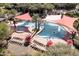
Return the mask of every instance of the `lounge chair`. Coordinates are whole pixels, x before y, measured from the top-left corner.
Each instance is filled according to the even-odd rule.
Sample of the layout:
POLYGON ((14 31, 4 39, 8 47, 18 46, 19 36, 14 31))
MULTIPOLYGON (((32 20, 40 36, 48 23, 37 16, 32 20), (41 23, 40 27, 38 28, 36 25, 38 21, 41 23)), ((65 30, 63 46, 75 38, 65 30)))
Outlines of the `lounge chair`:
POLYGON ((41 43, 39 43, 39 42, 34 40, 30 46, 34 48, 36 48, 43 51, 47 51, 46 48, 46 46, 41 43))
POLYGON ((26 43, 26 38, 29 37, 27 36, 31 34, 29 33, 23 32, 19 33, 15 33, 15 31, 11 36, 11 38, 9 42, 14 43, 18 43, 22 45, 24 45, 25 41, 26 43))
POLYGON ((32 38, 31 47, 33 47, 43 51, 47 51, 46 47, 47 45, 47 43, 44 39, 37 36, 35 36, 32 38))

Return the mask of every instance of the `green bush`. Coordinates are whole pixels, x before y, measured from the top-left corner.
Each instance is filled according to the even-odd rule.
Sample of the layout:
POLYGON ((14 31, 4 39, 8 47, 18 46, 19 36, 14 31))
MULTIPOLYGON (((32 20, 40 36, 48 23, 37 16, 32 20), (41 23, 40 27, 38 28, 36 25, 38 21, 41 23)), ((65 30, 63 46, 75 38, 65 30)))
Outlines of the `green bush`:
POLYGON ((4 56, 3 50, 4 52, 4 48, 0 48, 0 56, 4 56))
POLYGON ((79 37, 77 36, 75 36, 74 41, 75 44, 79 44, 79 37))
POLYGON ((6 24, 7 23, 2 23, 4 22, 0 23, 0 40, 1 40, 8 36, 9 32, 8 27, 6 24))
POLYGON ((77 12, 73 13, 66 13, 65 15, 72 17, 79 17, 79 13, 75 13, 77 12))
POLYGON ((7 28, 9 28, 6 23, 2 22, 0 22, 0 56, 4 55, 3 51, 4 51, 5 48, 2 46, 6 43, 3 43, 4 39, 5 41, 9 35, 10 31, 9 33, 10 30, 7 28))

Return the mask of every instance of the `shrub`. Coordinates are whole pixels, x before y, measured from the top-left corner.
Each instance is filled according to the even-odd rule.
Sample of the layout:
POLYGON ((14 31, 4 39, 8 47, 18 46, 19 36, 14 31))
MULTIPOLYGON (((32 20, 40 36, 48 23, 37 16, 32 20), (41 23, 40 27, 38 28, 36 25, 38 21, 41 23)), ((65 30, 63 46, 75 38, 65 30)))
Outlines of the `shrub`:
POLYGON ((66 13, 65 15, 72 17, 79 17, 79 13, 75 12, 76 13, 66 13))
POLYGON ((8 36, 9 32, 8 27, 5 23, 1 22, 3 23, 0 23, 0 40, 1 40, 8 36))
POLYGON ((48 51, 46 52, 42 52, 37 54, 37 55, 46 56, 79 56, 79 51, 76 49, 74 48, 73 50, 70 46, 62 44, 58 44, 52 47, 48 47, 48 51))
POLYGON ((6 43, 6 42, 3 41, 6 40, 8 37, 10 33, 9 27, 8 27, 6 23, 2 22, 0 24, 0 54, 1 56, 4 55, 4 51, 6 43))
POLYGON ((0 48, 0 56, 3 56, 4 55, 3 51, 4 53, 4 48, 0 48))

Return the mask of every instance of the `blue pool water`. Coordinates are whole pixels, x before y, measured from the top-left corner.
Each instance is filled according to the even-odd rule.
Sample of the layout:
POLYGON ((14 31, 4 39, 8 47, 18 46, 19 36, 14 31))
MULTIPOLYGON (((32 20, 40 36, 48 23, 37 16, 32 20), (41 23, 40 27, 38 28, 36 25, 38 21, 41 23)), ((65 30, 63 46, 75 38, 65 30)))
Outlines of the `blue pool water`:
POLYGON ((26 29, 24 28, 32 27, 30 28, 35 28, 35 23, 31 22, 24 21, 21 23, 24 23, 16 28, 20 31, 24 31, 26 29))
MULTIPOLYGON (((65 36, 66 32, 66 31, 63 27, 53 23, 46 22, 44 26, 44 28, 42 32, 38 34, 40 36, 47 39, 51 38, 55 39, 53 38, 63 38, 65 36)), ((30 22, 23 21, 23 24, 19 26, 18 27, 19 32, 20 31, 24 31, 26 26, 26 29, 28 27, 35 28, 35 24, 36 23, 30 22)))
POLYGON ((30 22, 24 21, 24 23, 20 26, 32 27, 36 26, 35 25, 35 23, 34 22, 30 22))
POLYGON ((45 23, 44 28, 44 30, 40 33, 38 35, 44 38, 48 39, 49 38, 54 38, 52 39, 57 38, 63 38, 65 36, 66 32, 64 28, 56 24, 52 23, 45 23))

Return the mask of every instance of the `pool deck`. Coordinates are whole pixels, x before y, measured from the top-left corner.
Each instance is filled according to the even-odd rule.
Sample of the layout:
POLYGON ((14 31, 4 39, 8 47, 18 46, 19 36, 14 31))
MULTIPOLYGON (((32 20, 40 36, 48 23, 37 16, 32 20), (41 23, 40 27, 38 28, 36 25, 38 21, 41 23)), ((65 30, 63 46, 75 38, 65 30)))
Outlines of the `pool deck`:
MULTIPOLYGON (((38 33, 36 33, 36 35, 32 38, 32 42, 31 42, 32 44, 31 45, 35 44, 35 45, 37 45, 36 47, 42 50, 46 50, 47 42, 50 40, 53 42, 53 45, 52 46, 59 43, 67 44, 67 42, 64 39, 56 38, 54 40, 53 38, 44 38, 42 36, 39 36, 39 34, 38 33, 40 33, 44 29, 44 26, 41 27, 41 30, 38 33), (35 43, 35 42, 33 42, 35 40, 35 41, 39 42, 39 43, 35 43), (44 46, 41 45, 42 43, 44 46), (41 43, 40 45, 39 43, 41 43)), ((16 54, 16 55, 19 55, 19 53, 18 52, 22 52, 23 51, 23 53, 21 55, 24 55, 24 53, 29 53, 25 51, 29 49, 30 50, 31 48, 28 48, 28 47, 25 48, 25 47, 20 46, 20 47, 16 45, 13 45, 13 44, 9 44, 9 49, 11 50, 12 49, 15 55, 16 54), (12 47, 16 47, 12 49, 12 47), (15 52, 15 51, 17 51, 15 52), (13 45, 13 46, 12 45, 13 45), (12 46, 12 47, 11 46, 12 46), (16 53, 17 52, 17 53, 16 53)), ((21 34, 20 33, 18 37, 21 37, 22 39, 25 39, 25 38, 27 34, 25 34, 23 35, 22 33, 21 34), (22 34, 22 35, 21 35, 22 34), (24 36, 25 36, 25 37, 24 36)), ((32 28, 29 28, 30 32, 32 32, 32 28)), ((14 36, 17 36, 17 35, 14 35, 14 36)), ((47 29, 49 29, 48 27, 47 29)), ((50 33, 49 33, 50 34, 50 33)))
MULTIPOLYGON (((68 43, 64 40, 62 39, 52 39, 52 40, 54 43, 54 45, 59 43, 66 44, 68 43)), ((51 40, 51 39, 50 38, 50 40, 51 40)))
POLYGON ((55 39, 50 39, 52 38, 48 39, 43 38, 38 35, 37 35, 35 36, 34 36, 32 40, 36 40, 41 43, 45 45, 47 45, 47 42, 50 40, 55 44, 53 45, 60 43, 67 44, 67 42, 63 39, 57 39, 59 38, 55 39))

